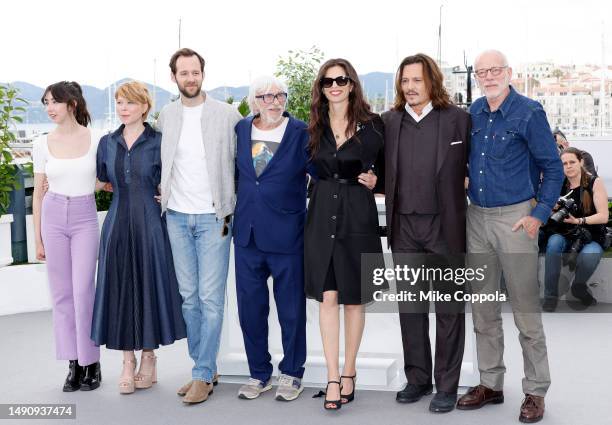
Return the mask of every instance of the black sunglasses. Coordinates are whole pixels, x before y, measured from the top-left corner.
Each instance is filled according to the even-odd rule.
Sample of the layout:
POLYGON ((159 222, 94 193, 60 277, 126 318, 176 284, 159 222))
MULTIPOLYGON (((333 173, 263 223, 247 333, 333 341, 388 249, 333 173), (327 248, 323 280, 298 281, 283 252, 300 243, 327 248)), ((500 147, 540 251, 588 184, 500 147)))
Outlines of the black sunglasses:
POLYGON ((348 83, 352 81, 350 77, 346 76, 338 76, 340 77, 333 78, 325 77, 321 78, 320 83, 321 87, 325 88, 329 88, 332 87, 333 83, 336 82, 337 86, 338 86, 342 87, 347 85, 348 83))

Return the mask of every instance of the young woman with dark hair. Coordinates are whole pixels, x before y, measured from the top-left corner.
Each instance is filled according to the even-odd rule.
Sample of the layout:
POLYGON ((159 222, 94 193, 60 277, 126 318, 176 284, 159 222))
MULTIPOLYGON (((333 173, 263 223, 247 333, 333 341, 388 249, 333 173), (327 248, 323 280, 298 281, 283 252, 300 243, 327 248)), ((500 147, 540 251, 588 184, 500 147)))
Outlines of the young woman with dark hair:
POLYGON ((41 99, 49 117, 58 127, 36 140, 33 146, 34 174, 33 216, 34 220, 37 259, 46 260, 48 277, 53 307, 53 317, 57 359, 69 361, 69 372, 63 387, 64 392, 96 389, 101 381, 99 358, 99 349, 90 338, 95 289, 94 284, 98 246, 99 231, 94 194, 95 189, 102 187, 96 182, 96 154, 99 137, 86 127, 91 121, 81 88, 78 83, 63 81, 48 86, 41 99), (48 191, 44 190, 45 179, 48 179, 48 191))
POLYGON ((356 358, 365 323, 364 304, 372 300, 373 288, 361 284, 361 253, 383 253, 378 228, 378 216, 373 191, 375 187, 384 187, 382 179, 375 176, 384 176, 383 161, 383 123, 379 116, 371 112, 363 94, 357 73, 351 64, 344 59, 332 59, 323 64, 314 83, 309 129, 312 157, 318 178, 311 196, 305 230, 305 285, 306 295, 319 301, 320 327, 328 373, 327 393, 324 408, 332 411, 353 400, 356 371, 356 358), (339 304, 344 304, 345 356, 342 375, 339 370, 339 304))

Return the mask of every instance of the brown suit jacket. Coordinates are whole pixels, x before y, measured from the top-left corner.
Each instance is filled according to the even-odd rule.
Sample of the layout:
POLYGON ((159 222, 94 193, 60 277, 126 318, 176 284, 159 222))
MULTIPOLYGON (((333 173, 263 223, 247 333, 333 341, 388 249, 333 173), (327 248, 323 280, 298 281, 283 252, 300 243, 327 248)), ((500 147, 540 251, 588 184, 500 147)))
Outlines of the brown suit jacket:
MULTIPOLYGON (((471 131, 471 119, 469 114, 461 108, 455 106, 451 106, 445 109, 440 110, 440 119, 438 135, 438 146, 436 162, 436 183, 443 233, 452 253, 466 253, 466 218, 467 200, 464 185, 467 169, 471 131)), ((399 140, 402 118, 404 111, 391 110, 382 114, 385 127, 385 178, 386 214, 389 245, 393 248, 392 227, 395 202, 398 190, 397 173, 399 160, 398 156, 399 140)))

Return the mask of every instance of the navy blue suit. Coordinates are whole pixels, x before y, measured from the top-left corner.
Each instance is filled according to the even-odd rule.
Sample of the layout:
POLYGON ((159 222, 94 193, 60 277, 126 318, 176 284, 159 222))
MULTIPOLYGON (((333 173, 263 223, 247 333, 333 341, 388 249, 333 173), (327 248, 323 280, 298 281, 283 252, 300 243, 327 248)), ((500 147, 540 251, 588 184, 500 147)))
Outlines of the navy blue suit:
POLYGON ((276 152, 258 177, 253 164, 251 134, 254 117, 242 119, 236 126, 237 142, 236 172, 238 183, 233 232, 235 248, 236 287, 239 316, 251 377, 266 382, 271 376, 273 368, 268 350, 268 329, 269 297, 267 280, 271 275, 274 280, 273 290, 281 328, 284 356, 279 365, 279 372, 302 379, 306 357, 306 324, 303 257, 303 236, 306 211, 306 187, 309 162, 307 125, 285 113, 289 120, 282 140, 276 152))

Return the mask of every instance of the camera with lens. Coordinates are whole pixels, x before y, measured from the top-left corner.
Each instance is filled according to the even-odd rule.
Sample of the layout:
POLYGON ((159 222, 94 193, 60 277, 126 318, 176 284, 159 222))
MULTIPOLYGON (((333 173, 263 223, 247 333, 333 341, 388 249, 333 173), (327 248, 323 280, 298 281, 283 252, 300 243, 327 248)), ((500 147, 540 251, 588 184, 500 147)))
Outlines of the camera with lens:
POLYGON ((582 250, 584 246, 593 241, 591 232, 587 229, 581 226, 576 226, 566 237, 571 243, 568 253, 573 254, 578 254, 582 250))
POLYGON ((551 215, 550 219, 557 223, 561 223, 565 219, 572 215, 576 214, 578 212, 578 208, 575 201, 571 198, 567 197, 573 192, 571 191, 564 196, 560 197, 557 202, 559 206, 558 210, 551 215))
POLYGON ((584 227, 580 226, 576 226, 565 236, 570 244, 570 246, 564 258, 564 264, 569 266, 570 270, 574 271, 576 267, 576 263, 579 252, 588 244, 593 241, 592 235, 590 231, 584 227))

